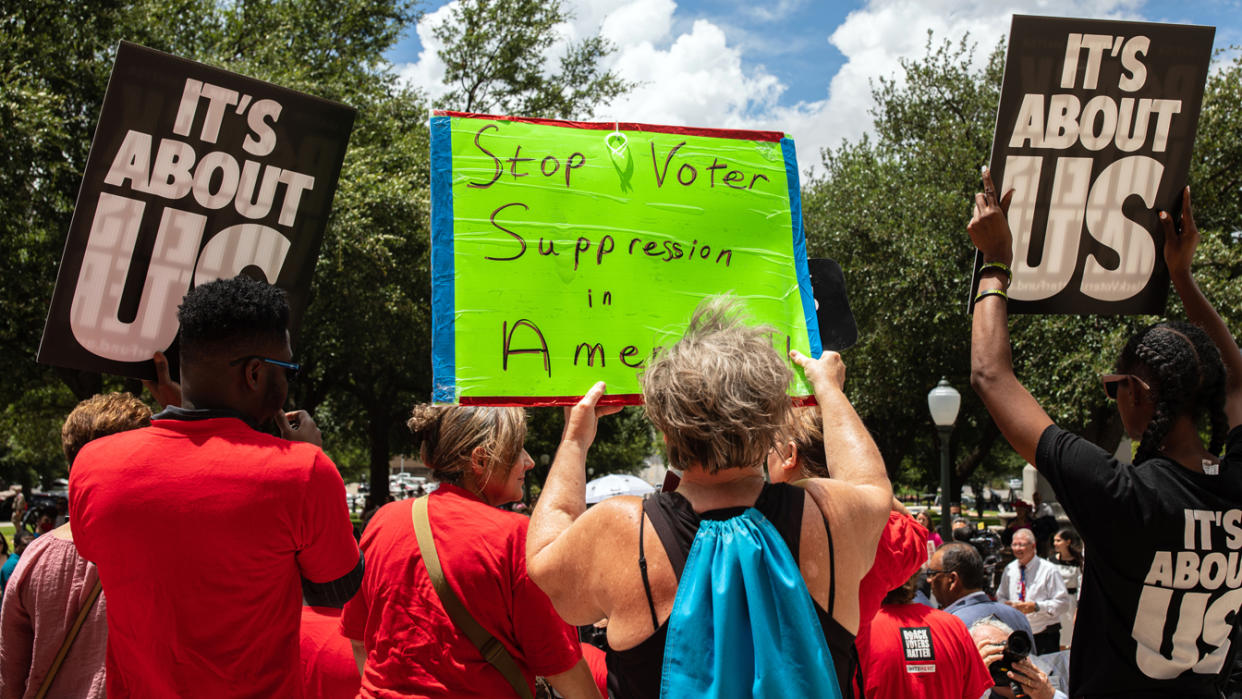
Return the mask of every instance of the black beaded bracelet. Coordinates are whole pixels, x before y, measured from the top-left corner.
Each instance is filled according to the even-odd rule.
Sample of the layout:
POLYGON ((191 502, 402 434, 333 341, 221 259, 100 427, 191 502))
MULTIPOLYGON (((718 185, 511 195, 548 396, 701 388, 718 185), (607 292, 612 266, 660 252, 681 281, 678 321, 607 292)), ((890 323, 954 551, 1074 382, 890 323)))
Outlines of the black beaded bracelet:
POLYGON ((975 303, 977 303, 984 298, 988 296, 999 296, 1003 298, 1007 301, 1008 297, 1007 293, 1001 289, 989 289, 980 292, 975 298, 975 303))

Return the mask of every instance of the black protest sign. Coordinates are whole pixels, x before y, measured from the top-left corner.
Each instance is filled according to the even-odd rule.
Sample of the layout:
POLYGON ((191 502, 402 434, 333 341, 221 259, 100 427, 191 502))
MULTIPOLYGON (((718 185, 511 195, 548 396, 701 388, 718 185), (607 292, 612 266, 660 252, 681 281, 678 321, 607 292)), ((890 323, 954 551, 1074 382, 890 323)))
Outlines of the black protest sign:
POLYGON ((1179 210, 1181 191, 1185 185, 1211 55, 1214 27, 1023 16, 1013 18, 991 158, 992 177, 1000 193, 1015 190, 1007 216, 1014 239, 1013 281, 1009 291, 1011 313, 1162 314, 1168 297, 1168 273, 1162 257, 1163 235, 1157 212, 1179 210))
POLYGON ((40 362, 65 367, 153 379, 152 353, 169 349, 179 330, 175 311, 191 286, 244 273, 261 277, 287 291, 291 307, 291 333, 295 334, 307 302, 311 279, 355 115, 353 108, 121 41, 104 100, 69 231, 38 356, 40 362))
POLYGON ((825 258, 810 258, 807 263, 813 294, 821 344, 823 349, 840 352, 853 346, 857 341, 858 336, 856 322, 848 301, 843 270, 836 261, 825 258))

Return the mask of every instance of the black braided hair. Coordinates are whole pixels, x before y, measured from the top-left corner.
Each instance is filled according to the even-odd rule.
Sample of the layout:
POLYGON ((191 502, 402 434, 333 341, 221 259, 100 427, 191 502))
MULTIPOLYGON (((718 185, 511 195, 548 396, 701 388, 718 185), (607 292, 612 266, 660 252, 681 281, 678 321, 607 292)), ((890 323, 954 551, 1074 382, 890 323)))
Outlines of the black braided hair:
POLYGON ((1206 413, 1210 423, 1209 451, 1218 455, 1228 428, 1224 411, 1225 389, 1225 371, 1218 349, 1202 329, 1189 323, 1174 321, 1149 326, 1141 330, 1128 341, 1118 361, 1118 372, 1132 374, 1139 365, 1146 367, 1154 381, 1152 388, 1156 404, 1153 416, 1142 437, 1135 461, 1140 462, 1154 456, 1178 417, 1186 415, 1197 421, 1201 414, 1206 413))

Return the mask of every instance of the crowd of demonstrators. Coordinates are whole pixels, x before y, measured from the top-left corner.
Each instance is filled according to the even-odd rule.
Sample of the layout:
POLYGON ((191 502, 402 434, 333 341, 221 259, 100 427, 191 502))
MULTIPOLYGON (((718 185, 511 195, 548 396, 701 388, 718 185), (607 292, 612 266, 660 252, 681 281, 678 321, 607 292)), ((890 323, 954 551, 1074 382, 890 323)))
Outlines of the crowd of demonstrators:
MULTIPOLYGON (((95 565, 83 559, 77 551, 69 522, 34 540, 27 549, 13 575, 0 612, 0 697, 35 696, 38 692, 65 697, 105 697, 105 663, 107 640, 106 606, 95 565)), ((71 470, 81 448, 95 439, 151 425, 151 409, 144 403, 130 393, 99 394, 78 404, 62 426, 62 448, 71 470)))
POLYGON ((979 699, 994 683, 962 620, 956 616, 913 601, 918 580, 916 575, 885 595, 879 610, 872 621, 865 646, 860 645, 861 673, 865 686, 865 696, 869 699, 907 699, 913 697, 932 699, 979 699))
MULTIPOLYGON (((1239 604, 1237 575, 1228 581, 1230 549, 1229 518, 1242 500, 1242 391, 1242 354, 1229 330, 1197 286, 1190 267, 1199 240, 1188 187, 1183 191, 1179 230, 1168 212, 1158 214, 1164 229, 1164 262, 1190 322, 1164 322, 1142 329, 1123 346, 1114 374, 1103 377, 1105 391, 1116 403, 1126 434, 1139 442, 1133 465, 1122 462, 1101 448, 1056 426, 1013 373, 1005 297, 997 292, 980 296, 974 309, 972 336, 972 384, 1011 446, 1045 476, 1090 551, 1091 561, 1084 569, 1072 648, 1070 679, 1072 696, 1115 694, 1127 696, 1219 696, 1218 681, 1230 653, 1230 638, 1239 604), (1198 426, 1201 419, 1207 428, 1206 444, 1198 426)), ((976 196, 976 210, 967 230, 984 259, 979 290, 992 293, 1007 287, 1013 242, 1006 218, 1009 193, 999 198, 986 171, 983 192, 976 196)))
POLYGON ((1060 649, 1061 618, 1069 610, 1070 600, 1058 569, 1046 560, 1036 555, 1036 545, 1033 533, 1027 528, 1014 533, 1011 546, 1015 558, 1005 567, 997 592, 998 599, 1024 614, 1034 635, 1036 653, 1056 653, 1060 649))
POLYGON ((976 548, 963 542, 953 542, 937 550, 930 561, 927 572, 934 595, 942 610, 959 617, 968 628, 981 618, 994 617, 1004 622, 1014 629, 1026 632, 1033 648, 1035 639, 1025 615, 1012 607, 1001 602, 994 601, 985 589, 985 573, 983 560, 976 548))
POLYGON ((996 617, 988 616, 977 620, 969 626, 969 632, 994 685, 983 699, 1013 699, 1018 696, 1033 699, 1066 699, 1063 688, 1056 686, 1049 676, 1051 668, 1043 667, 1041 658, 1029 654, 1030 647, 1013 640, 1015 629, 996 617))
POLYGON ((585 461, 600 415, 615 409, 597 406, 605 387, 599 383, 570 411, 560 447, 531 520, 527 550, 529 572, 566 620, 581 625, 608 618, 608 688, 614 696, 641 697, 748 693, 789 696, 841 696, 837 675, 848 675, 852 642, 859 625, 858 586, 871 565, 891 507, 892 493, 879 452, 842 391, 844 365, 834 352, 815 360, 791 352, 813 386, 829 442, 825 460, 834 478, 805 480, 798 486, 764 483, 761 463, 779 436, 791 404, 786 393, 792 374, 764 328, 746 326, 727 302, 701 305, 683 337, 651 359, 640 378, 647 415, 666 440, 670 462, 684 473, 676 490, 647 498, 617 496, 586 510, 585 461))
MULTIPOLYGON (((22 529, 0 575, 0 696, 30 696, 54 672, 51 695, 162 696, 402 697, 534 696, 541 676, 563 697, 743 696, 992 697, 1219 696, 1222 668, 1232 661, 1242 583, 1229 567, 1242 476, 1242 353, 1189 272, 1198 237, 1186 190, 1179 232, 1166 213, 1165 261, 1191 323, 1158 323, 1130 338, 1104 385, 1138 451, 1130 465, 1056 426, 1014 376, 1003 293, 981 294, 972 321, 972 383, 1008 441, 1047 478, 1077 530, 1054 531, 1051 508, 1018 501, 1004 535, 1014 556, 991 599, 984 559, 968 519, 954 518, 954 542, 940 542, 929 514, 912 517, 893 496, 879 451, 842 390, 846 368, 835 352, 813 359, 789 352, 814 389, 817 408, 792 408, 786 391, 793 375, 764 328, 749 326, 733 302, 716 299, 699 306, 683 338, 654 354, 640 376, 646 411, 683 478, 675 489, 646 497, 613 497, 587 510, 585 462, 600 418, 617 410, 599 383, 566 412, 561 444, 532 518, 500 508, 521 499, 532 460, 524 449, 525 414, 517 408, 417 405, 408 423, 439 486, 431 495, 386 504, 355 542, 341 479, 308 413, 284 411, 293 364, 286 301, 277 288, 243 277, 195 286, 179 307, 181 385, 170 382, 162 355, 151 390, 166 409, 154 416, 132 395, 96 396, 71 412, 62 435, 70 470, 70 521, 36 540, 22 529), (605 652, 582 647, 573 624, 604 628, 605 652), (1059 650, 1075 617, 1074 597, 1081 599, 1067 674, 1059 650), (923 576, 940 609, 915 596, 923 576), (52 659, 67 647, 60 671, 52 659)), ((981 292, 1004 291, 1011 275, 1006 203, 986 175, 968 231, 983 257, 981 292)))
POLYGON ((96 564, 108 601, 107 695, 112 696, 300 696, 299 621, 303 577, 341 603, 355 592, 363 567, 346 509, 344 485, 335 464, 319 449, 319 432, 306 412, 284 413, 292 361, 288 332, 289 308, 282 292, 264 283, 239 277, 197 285, 186 295, 178 311, 181 370, 180 399, 165 397, 167 408, 153 417, 151 426, 93 441, 82 448, 70 473, 69 498, 74 540, 82 556, 96 564), (276 424, 281 438, 257 429, 276 424))
POLYGON ((418 405, 408 423, 420 443, 420 456, 440 485, 431 495, 387 504, 376 513, 363 534, 361 548, 367 562, 362 585, 341 616, 341 632, 351 640, 362 676, 362 695, 392 697, 533 696, 536 676, 543 676, 566 698, 597 697, 600 692, 582 656, 576 629, 559 618, 548 597, 527 574, 526 539, 529 519, 498 507, 522 499, 524 478, 534 463, 523 447, 526 431, 525 415, 519 408, 418 405), (494 660, 493 645, 503 648, 504 660, 494 660), (482 637, 471 635, 470 625, 483 629, 482 637), (461 609, 473 622, 462 622, 461 609))
MULTIPOLYGON (((873 564, 859 585, 859 622, 853 650, 858 656, 856 665, 866 661, 861 656, 867 650, 871 624, 885 595, 911 578, 927 560, 928 533, 917 517, 911 517, 903 504, 894 498, 888 520, 877 547, 873 564)), ((767 463, 769 481, 775 483, 795 483, 807 478, 831 478, 826 456, 822 411, 807 407, 792 410, 778 442, 769 453, 767 463)), ((865 681, 859 670, 838 674, 844 696, 861 696, 865 681)))

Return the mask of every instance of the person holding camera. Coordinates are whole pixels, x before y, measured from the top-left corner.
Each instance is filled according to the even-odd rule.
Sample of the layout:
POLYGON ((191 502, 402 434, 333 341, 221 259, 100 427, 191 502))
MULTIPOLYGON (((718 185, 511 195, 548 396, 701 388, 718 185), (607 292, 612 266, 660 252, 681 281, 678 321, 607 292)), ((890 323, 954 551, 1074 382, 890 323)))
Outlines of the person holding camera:
POLYGON ((984 699, 1067 699, 1065 694, 1053 686, 1046 671, 1039 666, 1037 657, 1028 655, 1032 649, 1028 641, 1021 641, 1022 635, 995 617, 985 617, 972 624, 969 631, 983 662, 987 667, 995 685, 984 699))

